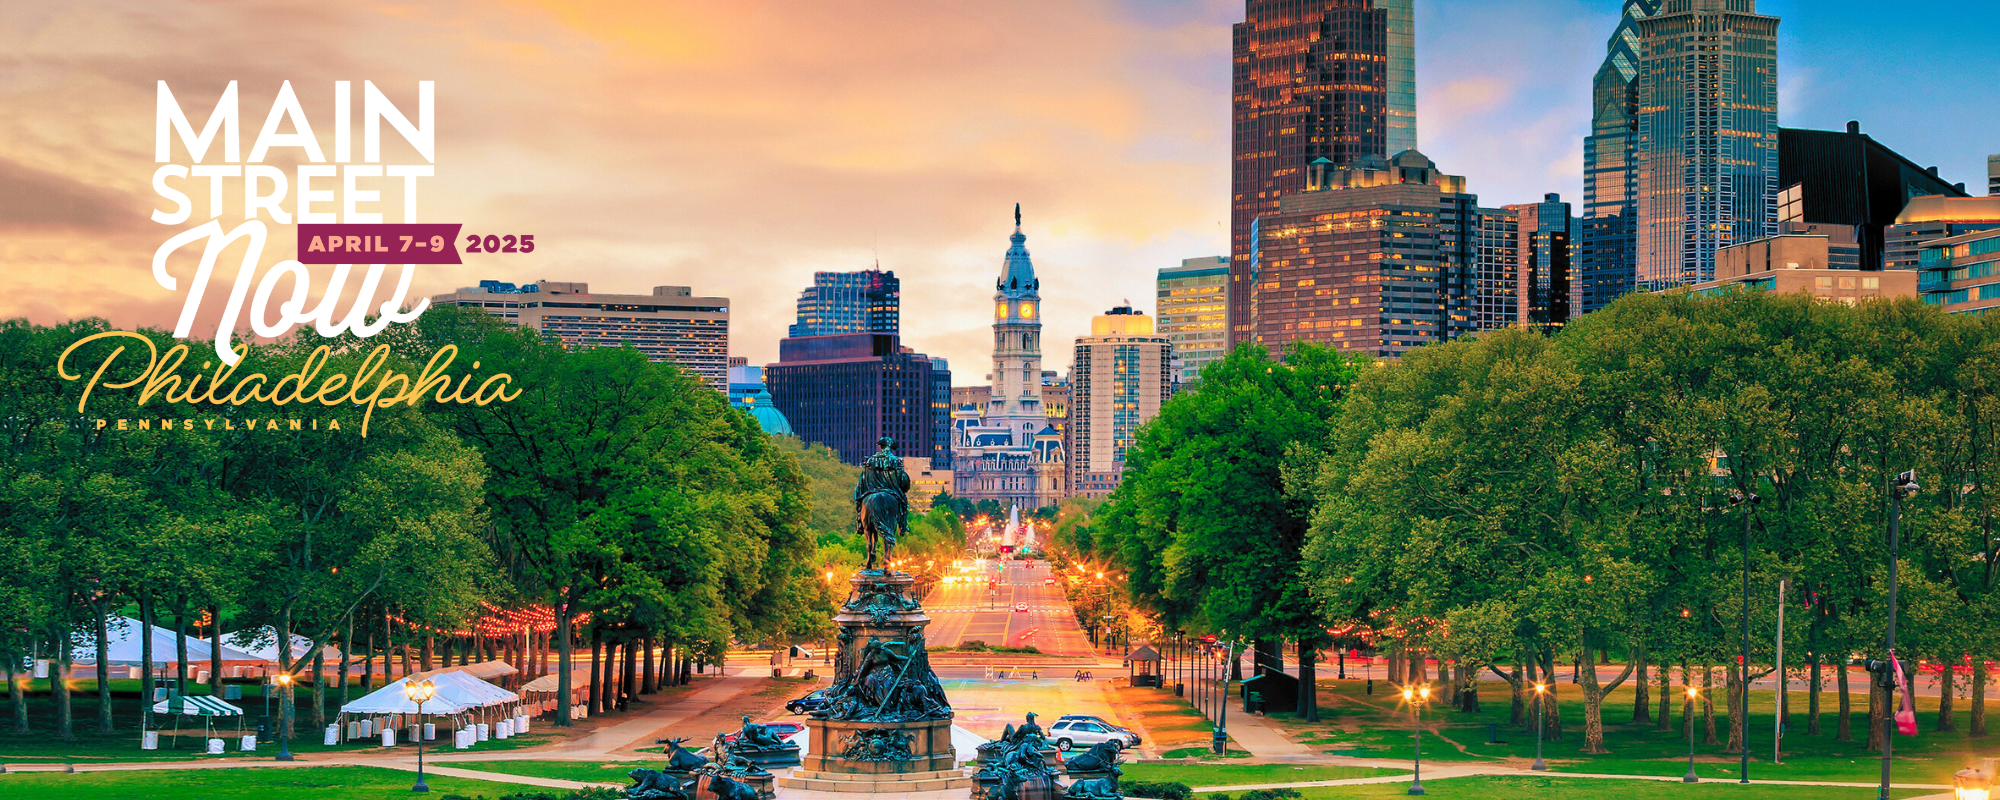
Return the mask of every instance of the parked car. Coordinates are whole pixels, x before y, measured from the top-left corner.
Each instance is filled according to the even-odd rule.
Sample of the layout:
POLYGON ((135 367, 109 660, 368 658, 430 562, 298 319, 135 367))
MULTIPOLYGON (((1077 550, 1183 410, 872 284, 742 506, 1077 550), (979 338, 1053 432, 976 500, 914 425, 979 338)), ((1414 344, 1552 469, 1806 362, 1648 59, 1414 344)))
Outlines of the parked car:
POLYGON ((1104 725, 1114 727, 1118 727, 1113 723, 1100 717, 1092 715, 1074 714, 1067 714, 1061 716, 1058 720, 1078 720, 1094 722, 1104 725))
POLYGON ((1056 582, 1054 578, 1045 578, 1044 583, 1046 585, 1055 585, 1056 582))
POLYGON ((1100 743, 1109 742, 1119 749, 1139 746, 1141 740, 1138 735, 1126 729, 1095 719, 1078 719, 1064 718, 1051 725, 1047 735, 1055 744, 1058 750, 1066 752, 1076 747, 1086 747, 1100 743))
MULTIPOLYGON (((763 724, 772 734, 781 740, 788 738, 804 730, 805 726, 801 723, 789 722, 768 722, 763 724)), ((739 733, 731 733, 724 736, 724 742, 733 742, 738 738, 739 733)))
POLYGON ((1029 605, 1024 602, 1017 602, 1014 606, 1014 612, 1027 612, 1029 609, 1029 605))
POLYGON ((828 702, 825 688, 811 692, 801 697, 789 701, 785 707, 788 712, 794 714, 804 714, 824 707, 828 702))

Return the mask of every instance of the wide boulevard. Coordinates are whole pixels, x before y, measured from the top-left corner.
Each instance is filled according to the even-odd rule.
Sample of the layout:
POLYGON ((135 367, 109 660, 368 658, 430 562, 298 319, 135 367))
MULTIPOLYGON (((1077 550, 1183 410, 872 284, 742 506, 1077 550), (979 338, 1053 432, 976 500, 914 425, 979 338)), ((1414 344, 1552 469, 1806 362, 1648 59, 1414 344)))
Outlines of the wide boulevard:
POLYGON ((973 572, 959 573, 952 582, 940 584, 923 603, 932 620, 926 638, 934 646, 955 646, 966 641, 982 641, 991 646, 1033 646, 1045 654, 1065 656, 1092 656, 1091 648, 1047 562, 1029 563, 1013 561, 987 562, 973 572), (1015 610, 1025 603, 1025 611, 1015 610), (997 562, 1001 570, 992 569, 997 562))

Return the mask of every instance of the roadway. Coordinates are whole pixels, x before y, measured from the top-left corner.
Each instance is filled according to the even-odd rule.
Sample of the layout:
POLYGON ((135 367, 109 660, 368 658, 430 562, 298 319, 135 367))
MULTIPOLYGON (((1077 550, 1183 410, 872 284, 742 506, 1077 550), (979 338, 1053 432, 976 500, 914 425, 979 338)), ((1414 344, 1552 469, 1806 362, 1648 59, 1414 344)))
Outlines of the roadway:
POLYGON ((1045 561, 1030 567, 1019 561, 1002 561, 1003 569, 995 575, 989 568, 980 575, 994 578, 991 586, 984 580, 962 580, 940 584, 924 602, 925 611, 932 619, 927 632, 927 641, 931 646, 946 647, 977 639, 993 646, 1033 646, 1047 655, 1091 657, 1092 650, 1059 586, 1047 582, 1054 574, 1045 561), (1017 603, 1028 606, 1025 612, 1015 610, 1017 603))

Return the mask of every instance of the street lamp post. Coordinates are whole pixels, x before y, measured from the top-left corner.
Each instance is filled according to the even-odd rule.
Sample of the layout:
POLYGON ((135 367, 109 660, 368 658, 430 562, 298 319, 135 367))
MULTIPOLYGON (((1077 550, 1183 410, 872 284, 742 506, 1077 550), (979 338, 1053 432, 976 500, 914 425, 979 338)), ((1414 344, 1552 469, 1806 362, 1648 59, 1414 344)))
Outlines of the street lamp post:
POLYGON ((1537 738, 1536 758, 1530 769, 1538 771, 1546 771, 1547 767, 1543 759, 1542 751, 1543 745, 1543 734, 1545 723, 1545 713, 1543 707, 1546 689, 1546 684, 1538 682, 1533 688, 1536 694, 1537 738))
POLYGON ((290 717, 291 702, 288 689, 292 681, 292 676, 288 673, 281 673, 276 678, 280 689, 278 733, 280 746, 280 750, 276 757, 277 761, 290 761, 294 760, 293 754, 288 750, 288 724, 290 717))
MULTIPOLYGON (((1691 714, 1684 714, 1684 722, 1688 729, 1689 754, 1688 761, 1688 772, 1682 779, 1684 783, 1696 783, 1700 780, 1695 770, 1695 751, 1693 727, 1691 714)), ((1698 695, 1698 689, 1691 685, 1686 688, 1686 693, 1690 711, 1698 695)))
POLYGON ((425 780, 423 754, 423 703, 435 696, 435 686, 430 679, 405 682, 404 692, 407 698, 416 703, 418 720, 415 738, 417 745, 417 780, 411 791, 419 793, 429 792, 429 788, 425 780))
POLYGON ((1762 499, 1754 493, 1739 493, 1731 497, 1729 504, 1743 508, 1743 526, 1741 554, 1742 592, 1741 621, 1741 660, 1738 674, 1742 684, 1737 705, 1731 712, 1737 717, 1732 722, 1732 727, 1740 727, 1742 733, 1739 783, 1748 784, 1749 735, 1750 729, 1747 716, 1749 685, 1750 606, 1749 550, 1752 519, 1755 507, 1762 499))
MULTIPOLYGON (((1915 471, 1911 470, 1897 475, 1890 493, 1891 501, 1889 525, 1888 601, 1886 635, 1887 660, 1891 665, 1897 663, 1894 659, 1897 618, 1898 565, 1900 546, 1899 526, 1901 502, 1921 489, 1915 478, 1915 471)), ((1884 675, 1883 680, 1889 691, 1883 716, 1883 739, 1881 777, 1878 793, 1879 800, 1888 800, 1892 768, 1891 764, 1895 727, 1893 694, 1897 683, 1905 677, 1892 665, 1884 675)))
MULTIPOLYGON (((1228 673, 1226 665, 1219 673, 1219 686, 1220 692, 1217 698, 1217 724, 1212 736, 1212 751, 1218 755, 1227 755, 1227 731, 1228 673)), ((1234 642, 1224 645, 1225 664, 1235 658, 1234 642)))
POLYGON ((1420 796, 1426 794, 1421 782, 1421 711, 1430 694, 1428 684, 1414 688, 1406 686, 1402 693, 1404 699, 1412 708, 1414 756, 1413 761, 1413 781, 1407 791, 1407 795, 1420 796))

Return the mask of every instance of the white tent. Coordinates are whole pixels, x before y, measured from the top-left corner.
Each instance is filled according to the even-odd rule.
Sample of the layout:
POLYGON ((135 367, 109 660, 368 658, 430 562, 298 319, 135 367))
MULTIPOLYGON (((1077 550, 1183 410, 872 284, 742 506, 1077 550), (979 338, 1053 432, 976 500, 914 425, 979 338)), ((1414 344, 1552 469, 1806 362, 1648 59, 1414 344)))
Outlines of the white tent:
MULTIPOLYGON (((423 714, 450 714, 473 709, 502 706, 520 702, 519 696, 462 672, 436 672, 429 677, 435 688, 435 695, 424 704, 423 714)), ((405 696, 404 687, 410 677, 405 677, 340 707, 343 713, 368 714, 417 714, 417 705, 405 696)))
MULTIPOLYGON (((275 630, 269 626, 244 630, 224 634, 224 641, 234 645, 253 659, 272 662, 278 661, 277 637, 275 630)), ((291 638, 291 658, 294 664, 311 658, 311 639, 294 633, 291 638)), ((337 662, 341 656, 339 650, 329 645, 322 647, 325 659, 330 662, 337 662)))
MULTIPOLYGON (((109 663, 135 665, 145 663, 142 634, 145 627, 139 620, 121 616, 107 618, 107 654, 109 663)), ((173 664, 177 658, 176 634, 172 629, 155 625, 151 627, 152 647, 152 663, 156 665, 173 664)), ((71 663, 95 664, 97 660, 95 631, 85 631, 71 651, 71 663)), ((186 639, 190 666, 202 666, 211 662, 212 644, 202 639, 191 636, 186 639)), ((257 657, 236 648, 222 645, 223 661, 255 661, 257 657)))
MULTIPOLYGON (((342 705, 340 709, 341 713, 367 715, 418 714, 418 705, 404 694, 404 688, 407 678, 390 683, 382 688, 342 705)), ((424 704, 422 711, 427 715, 433 714, 442 715, 454 714, 475 707, 447 694, 441 685, 436 694, 424 704)))
POLYGON ((154 713, 193 716, 236 716, 244 714, 242 709, 220 700, 207 696, 180 696, 176 695, 153 705, 154 713))

